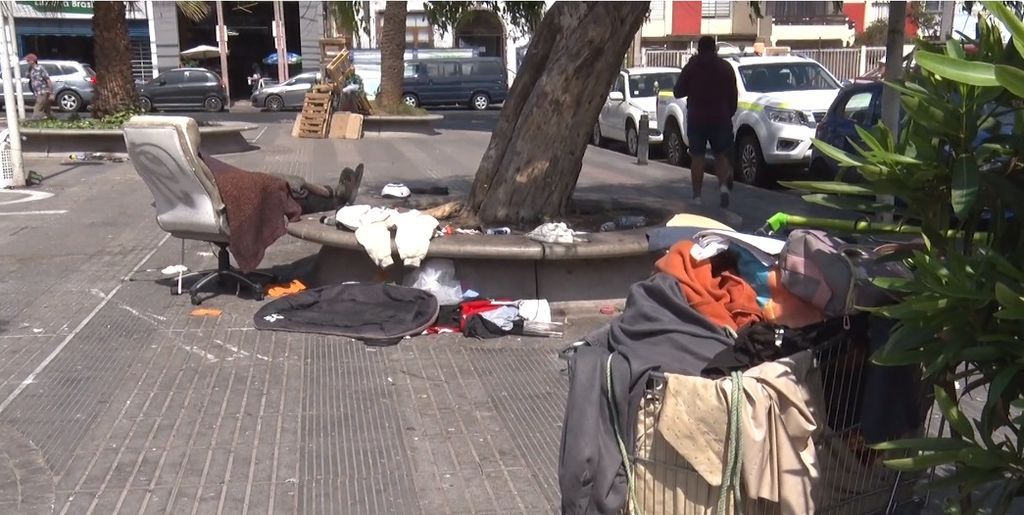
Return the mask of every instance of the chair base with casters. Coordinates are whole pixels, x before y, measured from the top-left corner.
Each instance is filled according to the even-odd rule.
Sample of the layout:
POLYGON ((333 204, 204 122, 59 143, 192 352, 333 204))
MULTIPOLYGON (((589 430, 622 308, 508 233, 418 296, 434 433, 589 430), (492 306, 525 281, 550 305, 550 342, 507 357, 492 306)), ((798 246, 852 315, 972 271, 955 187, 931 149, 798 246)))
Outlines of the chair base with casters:
MULTIPOLYGON (((215 243, 218 247, 218 268, 214 270, 207 270, 186 274, 182 277, 203 276, 187 289, 192 305, 200 305, 203 300, 199 296, 200 289, 210 282, 215 280, 219 285, 226 277, 234 280, 238 286, 248 287, 252 292, 255 300, 260 301, 264 299, 263 285, 252 280, 231 267, 227 243, 215 243)), ((269 273, 255 271, 247 275, 261 277, 271 282, 277 281, 277 277, 269 273)), ((177 286, 171 286, 172 295, 178 295, 185 292, 179 290, 177 286)))

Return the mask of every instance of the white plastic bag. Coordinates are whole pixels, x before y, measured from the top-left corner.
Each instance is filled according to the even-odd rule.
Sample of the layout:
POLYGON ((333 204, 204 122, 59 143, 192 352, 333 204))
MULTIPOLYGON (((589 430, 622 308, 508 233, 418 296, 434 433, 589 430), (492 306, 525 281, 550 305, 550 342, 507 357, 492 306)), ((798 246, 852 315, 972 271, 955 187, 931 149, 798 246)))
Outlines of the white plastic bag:
POLYGON ((437 298, 439 305, 457 305, 463 301, 463 291, 461 285, 455 275, 454 261, 447 259, 434 259, 425 260, 420 267, 413 270, 406 275, 403 285, 409 287, 420 289, 429 292, 437 298))

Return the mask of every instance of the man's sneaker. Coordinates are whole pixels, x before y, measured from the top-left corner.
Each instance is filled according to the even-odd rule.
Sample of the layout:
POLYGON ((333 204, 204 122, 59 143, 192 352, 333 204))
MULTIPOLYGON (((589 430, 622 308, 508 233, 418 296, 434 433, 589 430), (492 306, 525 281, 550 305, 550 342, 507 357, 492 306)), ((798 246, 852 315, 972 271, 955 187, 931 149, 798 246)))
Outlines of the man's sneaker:
POLYGON ((730 191, 720 191, 720 208, 728 208, 730 203, 730 191))
POLYGON ((701 196, 695 196, 692 200, 692 204, 695 206, 701 206, 703 205, 701 196))

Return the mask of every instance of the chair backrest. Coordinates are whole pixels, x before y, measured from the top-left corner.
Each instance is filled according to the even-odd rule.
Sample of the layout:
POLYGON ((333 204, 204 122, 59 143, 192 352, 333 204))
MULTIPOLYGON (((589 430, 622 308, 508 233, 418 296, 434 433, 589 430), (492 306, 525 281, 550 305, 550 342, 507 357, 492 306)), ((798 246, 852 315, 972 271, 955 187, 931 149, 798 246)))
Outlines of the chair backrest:
POLYGON ((155 201, 157 223, 164 230, 177 237, 213 241, 225 241, 228 234, 224 206, 211 173, 198 157, 200 138, 197 124, 192 118, 164 116, 134 116, 124 127, 125 140, 131 163, 152 193, 155 201))

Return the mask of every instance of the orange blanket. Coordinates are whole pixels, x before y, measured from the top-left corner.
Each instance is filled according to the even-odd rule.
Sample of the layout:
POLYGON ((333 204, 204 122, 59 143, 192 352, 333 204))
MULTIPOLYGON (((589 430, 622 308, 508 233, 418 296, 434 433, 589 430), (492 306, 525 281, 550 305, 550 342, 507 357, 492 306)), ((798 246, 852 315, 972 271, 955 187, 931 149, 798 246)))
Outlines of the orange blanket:
POLYGON ((709 259, 698 263, 689 254, 694 242, 685 240, 677 243, 656 264, 657 270, 675 277, 679 282, 683 293, 693 308, 703 315, 716 325, 736 330, 763 319, 762 311, 757 302, 756 294, 752 287, 740 277, 730 272, 723 272, 719 275, 713 275, 712 265, 709 259))

